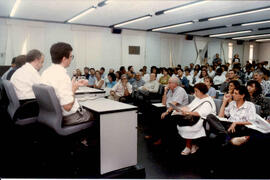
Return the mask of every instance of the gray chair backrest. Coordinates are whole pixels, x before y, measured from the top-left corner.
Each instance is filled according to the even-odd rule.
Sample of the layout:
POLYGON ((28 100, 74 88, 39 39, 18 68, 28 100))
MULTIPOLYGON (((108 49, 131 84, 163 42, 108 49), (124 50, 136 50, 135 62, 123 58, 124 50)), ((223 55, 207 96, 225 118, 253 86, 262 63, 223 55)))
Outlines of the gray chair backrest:
POLYGON ((270 97, 264 97, 265 101, 270 105, 270 97))
POLYGON ((14 115, 16 111, 20 106, 19 100, 17 96, 13 85, 10 81, 6 80, 3 80, 3 84, 7 95, 9 100, 8 111, 12 119, 13 119, 14 115))
POLYGON ((195 98, 195 96, 193 95, 188 94, 188 99, 189 105, 195 98))
POLYGON ((38 118, 38 122, 42 123, 53 129, 57 134, 64 136, 78 132, 91 126, 93 122, 89 122, 76 125, 68 126, 62 126, 62 118, 63 118, 62 114, 62 110, 58 99, 56 95, 53 87, 42 84, 34 84, 32 88, 38 102, 39 106, 40 109, 38 118))
POLYGON ((218 116, 222 103, 222 100, 218 99, 214 99, 214 100, 216 107, 216 112, 218 116))
POLYGON ((218 99, 219 97, 219 93, 220 92, 216 91, 216 97, 214 98, 218 99))
POLYGON ((159 85, 158 94, 162 96, 164 92, 164 85, 159 84, 161 85, 159 85))
POLYGON ((32 88, 38 102, 40 109, 38 120, 38 122, 45 124, 57 132, 61 127, 62 125, 62 114, 61 107, 57 98, 54 90, 53 87, 41 84, 34 84, 32 88))
POLYGON ((260 105, 256 105, 255 103, 256 113, 260 115, 261 107, 260 105))

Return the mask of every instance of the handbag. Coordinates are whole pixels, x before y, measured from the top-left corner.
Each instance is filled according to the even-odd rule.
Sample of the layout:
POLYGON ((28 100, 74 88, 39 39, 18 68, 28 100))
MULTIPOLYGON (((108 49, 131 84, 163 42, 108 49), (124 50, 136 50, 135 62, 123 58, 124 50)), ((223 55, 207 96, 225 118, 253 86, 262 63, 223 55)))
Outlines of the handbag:
MULTIPOLYGON (((176 116, 180 116, 179 117, 176 123, 179 126, 192 126, 196 124, 199 120, 202 117, 197 116, 187 115, 178 115, 176 116)), ((212 108, 212 104, 209 101, 205 101, 203 102, 196 107, 191 110, 192 113, 194 111, 205 103, 208 102, 211 106, 212 108)))

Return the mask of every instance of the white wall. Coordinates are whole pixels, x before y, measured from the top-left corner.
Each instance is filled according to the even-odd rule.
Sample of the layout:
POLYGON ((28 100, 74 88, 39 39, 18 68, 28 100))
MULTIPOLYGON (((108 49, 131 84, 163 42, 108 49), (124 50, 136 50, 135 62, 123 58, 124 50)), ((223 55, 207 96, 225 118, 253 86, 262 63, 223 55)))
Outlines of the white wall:
MULTIPOLYGON (((221 58, 227 60, 228 40, 215 39, 211 38, 195 37, 191 40, 185 40, 184 35, 177 35, 161 33, 141 31, 123 30, 121 34, 112 34, 111 29, 107 28, 63 24, 39 22, 17 20, 5 19, 0 19, 0 65, 9 65, 13 57, 26 52, 34 48, 41 50, 45 56, 45 62, 43 70, 51 64, 50 53, 49 53, 51 45, 59 41, 70 43, 73 48, 74 59, 67 71, 71 74, 73 69, 78 68, 82 70, 85 66, 97 68, 104 67, 108 70, 110 68, 118 70, 121 65, 128 66, 132 64, 137 72, 144 65, 148 66, 148 70, 152 65, 161 66, 167 66, 181 64, 183 67, 192 63, 196 63, 197 51, 206 47, 208 50, 208 62, 212 63, 213 56, 217 53, 221 54, 221 58), (140 55, 128 55, 128 47, 129 45, 136 46, 140 46, 140 55)), ((244 57, 244 45, 237 45, 234 52, 239 53, 240 58, 244 57)))
POLYGON ((270 42, 262 42, 264 43, 259 43, 259 51, 258 56, 259 62, 268 61, 270 64, 270 42))

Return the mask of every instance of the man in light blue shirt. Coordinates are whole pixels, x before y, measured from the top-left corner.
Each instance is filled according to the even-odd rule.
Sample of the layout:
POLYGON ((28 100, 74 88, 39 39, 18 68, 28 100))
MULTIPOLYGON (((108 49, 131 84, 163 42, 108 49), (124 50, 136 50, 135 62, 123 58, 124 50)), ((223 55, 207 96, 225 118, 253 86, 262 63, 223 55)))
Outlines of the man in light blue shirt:
POLYGON ((94 68, 90 68, 90 75, 88 81, 88 87, 94 87, 96 79, 95 74, 95 69, 94 68))

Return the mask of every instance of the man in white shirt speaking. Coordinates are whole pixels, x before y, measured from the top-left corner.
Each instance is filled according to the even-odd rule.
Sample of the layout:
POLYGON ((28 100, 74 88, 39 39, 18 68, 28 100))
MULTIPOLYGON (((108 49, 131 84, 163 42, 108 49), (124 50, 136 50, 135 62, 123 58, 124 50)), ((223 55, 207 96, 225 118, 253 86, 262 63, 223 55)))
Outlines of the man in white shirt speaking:
POLYGON ((72 49, 71 45, 63 42, 59 42, 52 45, 50 51, 51 56, 52 60, 52 65, 45 70, 42 74, 41 79, 42 83, 53 87, 62 108, 63 121, 63 125, 72 125, 82 123, 93 119, 93 115, 88 111, 82 108, 75 97, 75 92, 79 86, 85 86, 89 83, 82 79, 77 81, 76 82, 74 78, 71 82, 71 80, 67 73, 66 69, 70 64, 74 57, 72 54, 72 49))
POLYGON ((13 74, 10 81, 14 85, 15 91, 18 97, 20 104, 21 105, 22 105, 30 101, 31 101, 31 105, 29 106, 24 106, 28 108, 22 110, 20 114, 20 118, 34 117, 38 115, 39 108, 37 103, 35 100, 35 96, 32 87, 33 84, 37 84, 41 82, 39 71, 42 67, 44 62, 44 56, 39 50, 33 49, 28 52, 26 56, 26 63, 13 74))

